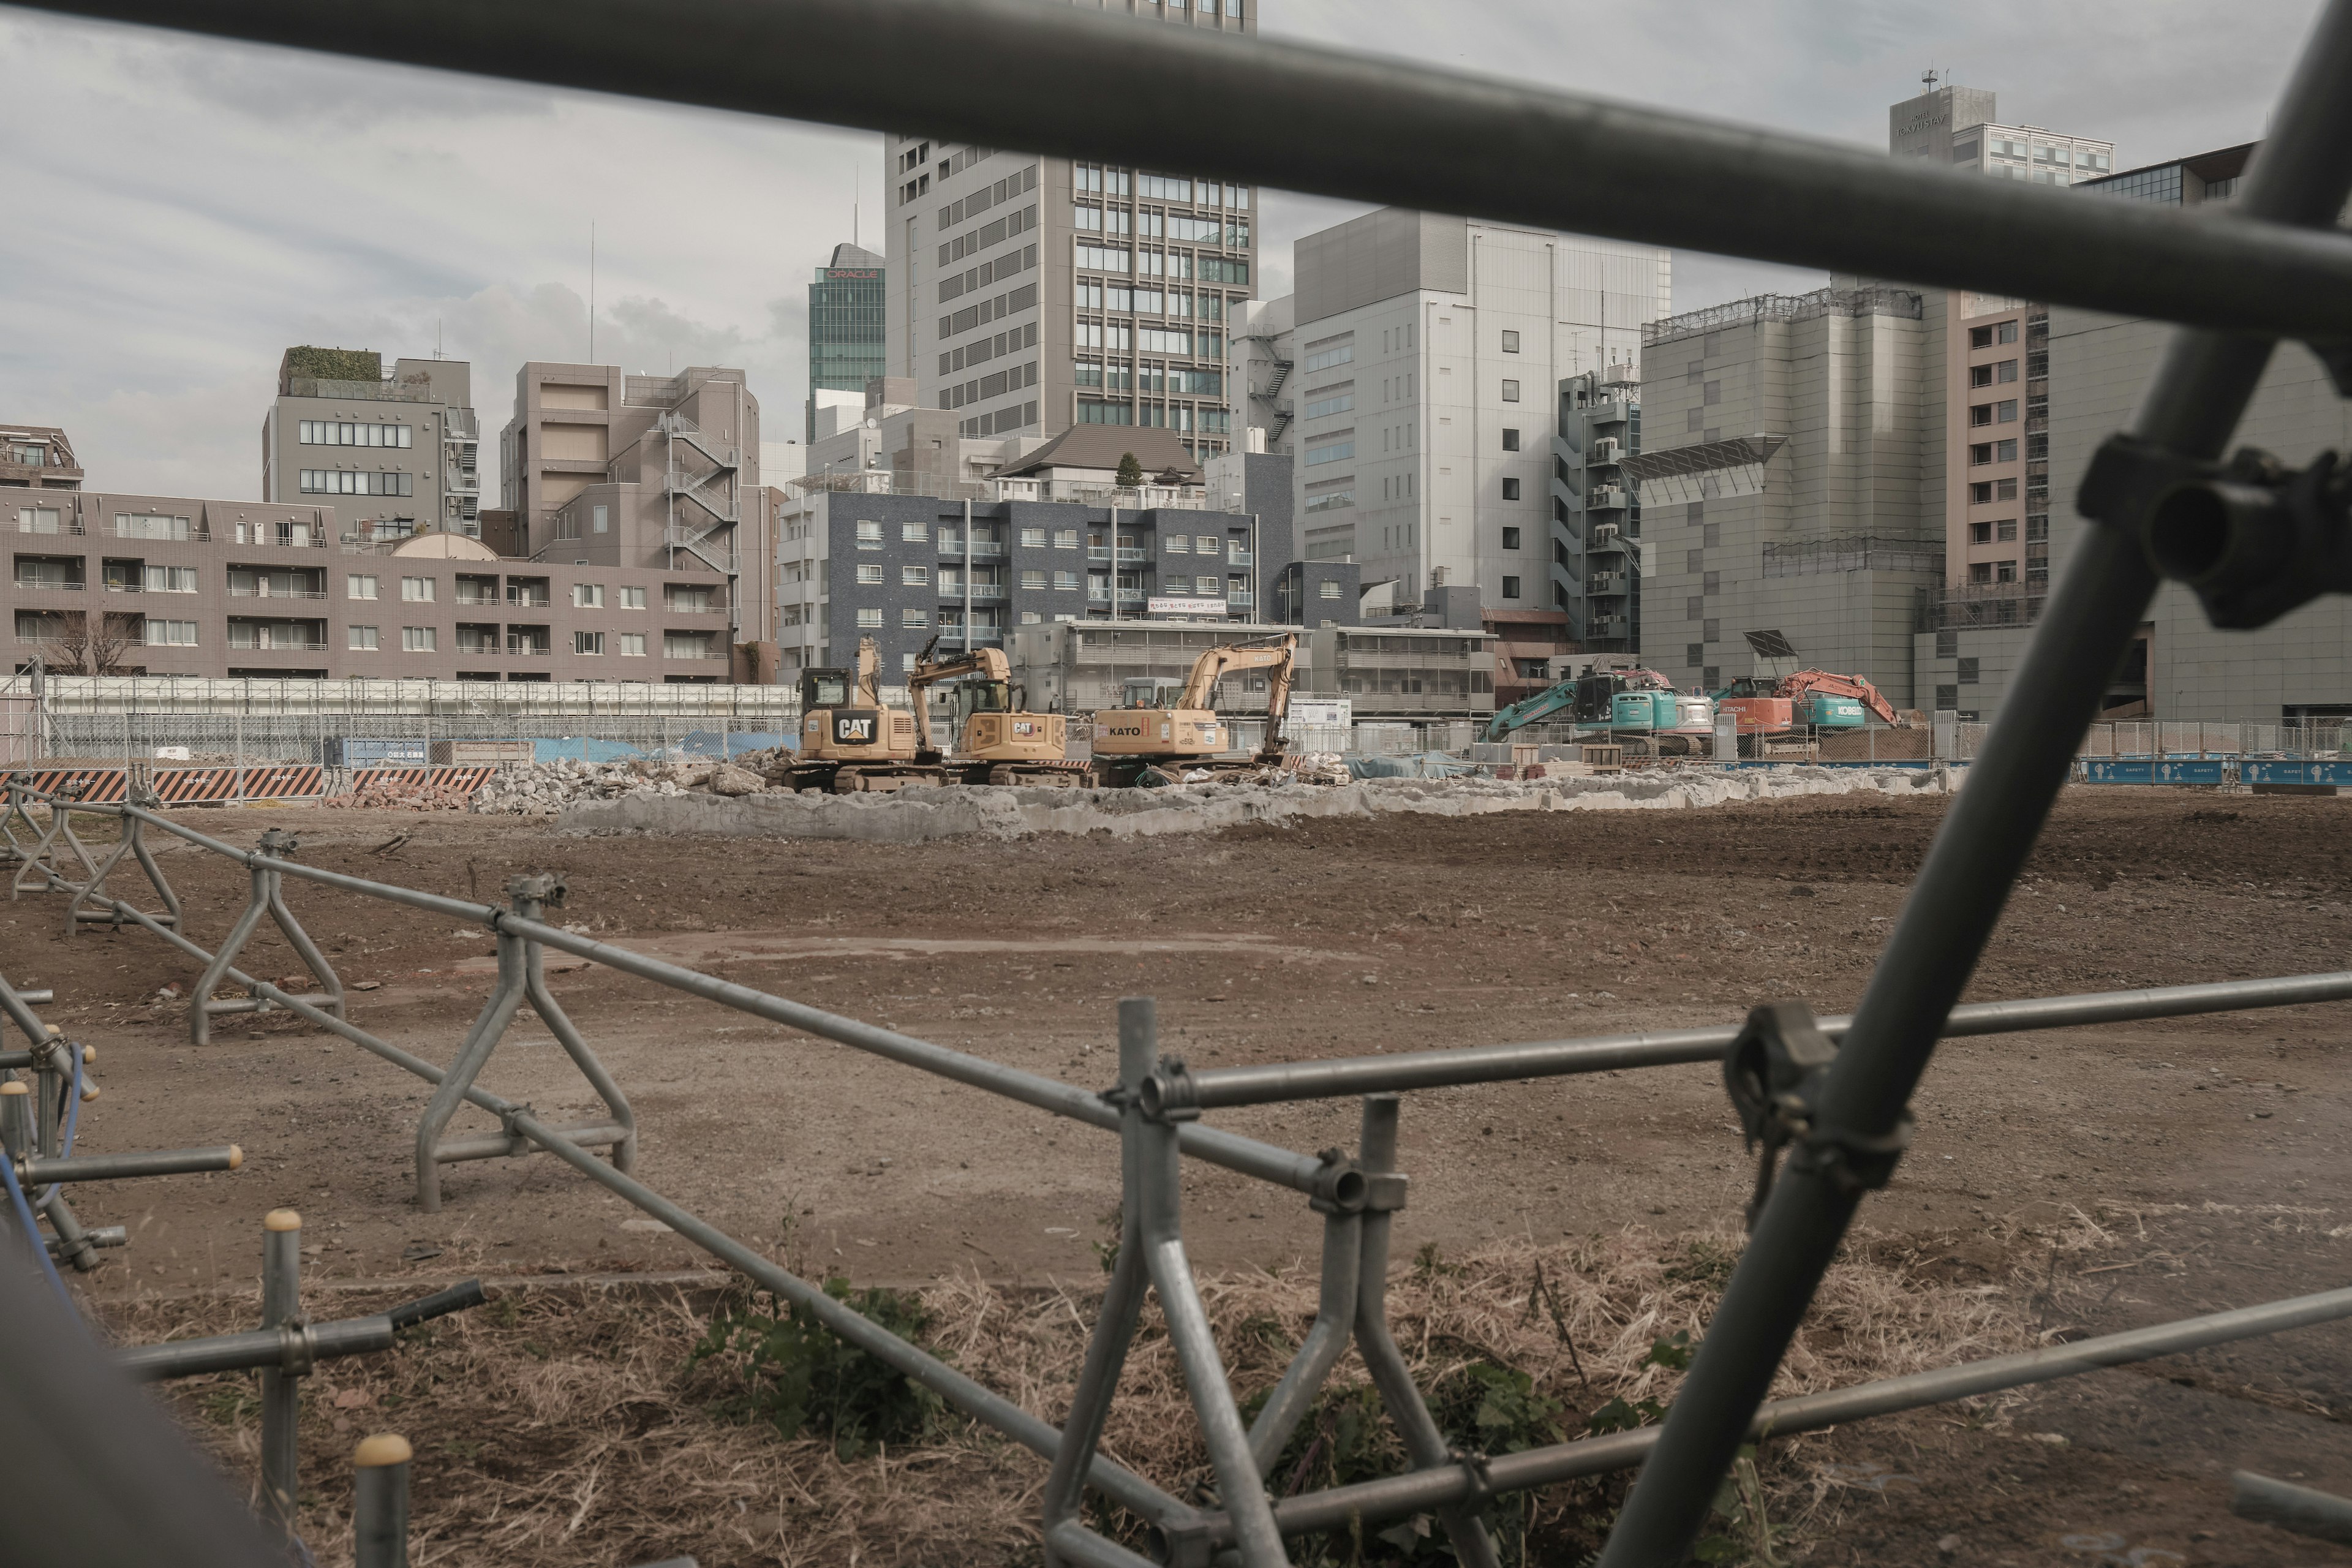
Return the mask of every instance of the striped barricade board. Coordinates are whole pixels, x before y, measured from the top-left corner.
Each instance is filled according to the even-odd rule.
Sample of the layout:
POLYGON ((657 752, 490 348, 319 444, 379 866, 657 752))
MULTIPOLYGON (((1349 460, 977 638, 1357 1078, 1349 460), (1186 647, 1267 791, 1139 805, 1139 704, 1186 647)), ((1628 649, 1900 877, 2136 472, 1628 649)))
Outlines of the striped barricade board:
POLYGON ((469 795, 479 789, 499 769, 491 765, 435 766, 428 767, 403 766, 363 768, 353 771, 348 794, 355 796, 374 785, 387 784, 436 791, 455 790, 469 795))

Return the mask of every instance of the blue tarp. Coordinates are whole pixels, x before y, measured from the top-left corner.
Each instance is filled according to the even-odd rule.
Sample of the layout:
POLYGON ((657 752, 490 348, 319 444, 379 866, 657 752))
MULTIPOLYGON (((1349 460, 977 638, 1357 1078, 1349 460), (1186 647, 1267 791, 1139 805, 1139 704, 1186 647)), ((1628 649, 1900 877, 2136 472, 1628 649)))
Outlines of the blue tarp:
MULTIPOLYGON (((729 731, 724 732, 725 755, 730 758, 749 752, 771 750, 779 747, 796 748, 796 736, 781 732, 729 731)), ((696 730, 687 732, 678 742, 677 750, 688 755, 717 760, 721 754, 722 735, 720 731, 696 730)))
POLYGON ((2327 785, 2341 787, 2352 785, 2352 762, 2337 762, 2273 760, 2250 760, 2242 763, 2241 777, 2244 784, 2327 785))
POLYGON ((1392 756, 1378 755, 1349 755, 1345 758, 1351 778, 1446 778, 1475 772, 1475 765, 1458 760, 1444 752, 1433 751, 1415 755, 1392 756))
POLYGON ((2142 784, 2202 785, 2218 785, 2224 782, 2222 761, 2189 759, 2160 761, 2085 761, 2085 781, 2094 784, 2142 784))
POLYGON ((645 752, 638 748, 619 742, 577 737, 535 738, 532 742, 534 762, 544 763, 565 759, 601 763, 632 760, 644 756, 645 752))

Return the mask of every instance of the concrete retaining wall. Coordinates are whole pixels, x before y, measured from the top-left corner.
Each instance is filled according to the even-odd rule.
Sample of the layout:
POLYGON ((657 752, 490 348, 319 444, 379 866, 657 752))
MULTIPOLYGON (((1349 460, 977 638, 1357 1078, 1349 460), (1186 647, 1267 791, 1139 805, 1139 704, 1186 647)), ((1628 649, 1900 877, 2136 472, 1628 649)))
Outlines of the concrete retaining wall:
POLYGON ((1460 817, 1510 811, 1677 809, 1806 795, 1939 794, 1958 785, 1959 775, 1942 769, 1787 768, 1730 772, 1699 769, 1586 779, 1507 783, 1487 780, 1370 779, 1343 786, 1206 785, 1161 790, 948 789, 883 795, 767 794, 733 799, 704 795, 630 797, 577 802, 559 814, 558 830, 580 835, 633 833, 917 842, 978 835, 1008 839, 1033 834, 1108 832, 1118 837, 1203 832, 1245 824, 1368 816, 1390 811, 1460 817))

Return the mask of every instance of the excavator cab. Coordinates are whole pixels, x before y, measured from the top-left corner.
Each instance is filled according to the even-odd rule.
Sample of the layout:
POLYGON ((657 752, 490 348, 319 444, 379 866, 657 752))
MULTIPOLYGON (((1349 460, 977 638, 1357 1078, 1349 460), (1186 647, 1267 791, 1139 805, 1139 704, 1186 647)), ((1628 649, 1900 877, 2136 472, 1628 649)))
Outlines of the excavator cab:
POLYGON ((1123 683, 1123 699, 1120 707, 1129 710, 1153 710, 1172 707, 1176 694, 1181 691, 1184 683, 1172 678, 1160 677, 1130 678, 1123 683))
POLYGON ((1227 773, 1252 771, 1280 756, 1280 725, 1286 713, 1297 645, 1295 633, 1254 643, 1220 645, 1204 650, 1183 682, 1162 677, 1138 677, 1122 681, 1120 704, 1097 712, 1092 739, 1096 773, 1107 783, 1122 785, 1135 782, 1148 768, 1169 766, 1227 773), (1233 731, 1213 709, 1217 684, 1227 676, 1262 669, 1268 679, 1268 728, 1266 742, 1257 756, 1243 759, 1222 756, 1233 744, 1233 731))
POLYGON ((873 638, 861 639, 856 668, 814 668, 803 672, 800 683, 802 704, 801 744, 792 774, 796 789, 842 789, 902 788, 907 782, 935 782, 911 767, 916 752, 913 714, 882 704, 877 679, 878 661, 873 638))
POLYGON ((1011 682, 1009 664, 999 648, 979 648, 940 658, 936 638, 917 655, 909 692, 921 716, 921 762, 940 767, 950 780, 971 784, 1013 784, 1081 785, 1090 777, 1086 763, 1066 758, 1066 719, 1062 714, 1028 712, 1023 705, 1025 693, 1011 682), (944 686, 950 715, 945 752, 932 734, 931 692, 944 686))

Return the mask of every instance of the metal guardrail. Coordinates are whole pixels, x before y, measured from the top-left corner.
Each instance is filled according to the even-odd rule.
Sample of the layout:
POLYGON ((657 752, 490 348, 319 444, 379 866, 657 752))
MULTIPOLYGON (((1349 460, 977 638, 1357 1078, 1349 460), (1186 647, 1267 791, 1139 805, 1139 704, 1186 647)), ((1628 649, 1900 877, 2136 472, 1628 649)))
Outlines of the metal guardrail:
MULTIPOLYGON (((1203 172, 1320 194, 1998 294, 2183 323, 2116 457, 2128 478, 2094 497, 2095 521, 2053 589, 2007 700, 1936 841, 1843 1043, 1835 1049, 1794 1009, 1759 1010, 1751 1039, 1803 1093, 1793 1144, 1663 1430, 1612 1452, 1643 1471, 1602 1552, 1600 1568, 1648 1568, 1682 1560, 1863 1197, 1889 1180, 1907 1136, 1906 1107, 2158 582, 2148 531, 2163 479, 2220 458, 2280 337, 2306 341, 2352 380, 2352 241, 2334 229, 2352 180, 2352 3, 2329 0, 2234 202, 2217 214, 2081 197, 1833 144, 1337 50, 1012 0, 579 0, 555 33, 521 0, 418 0, 396 9, 269 0, 45 0, 45 8, 446 68, 452 58, 482 74, 878 130, 919 123, 936 137, 1147 167, 1164 157, 1167 124, 1186 124, 1188 154, 1203 172), (1004 93, 1012 74, 1056 83, 1054 93, 1004 93), (825 72, 775 72, 772 60, 824 58, 825 72), (1577 169, 1573 181, 1528 180, 1527 168, 1577 169)), ((1122 1008, 1121 1086, 1099 1096, 1025 1075, 597 945, 509 912, 313 871, 202 841, 259 868, 436 910, 627 971, 990 1089, 1120 1129, 1126 1166, 1126 1242, 1064 1436, 781 1271, 512 1105, 467 1090, 516 1136, 555 1154, 1055 1463, 1046 1494, 1046 1552, 1055 1562, 1131 1564, 1146 1560, 1085 1528, 1077 1502, 1089 1483, 1154 1521, 1167 1560, 1196 1564, 1228 1540, 1249 1568, 1284 1562, 1281 1535, 1317 1498, 1272 1506, 1211 1343, 1182 1254, 1173 1162, 1205 1135, 1180 1103, 1151 1115, 1142 1102, 1154 1046, 1147 1004, 1122 1008), (1160 1293, 1229 1511, 1212 1516, 1091 1456, 1146 1279, 1160 1293)), ((1433 1448, 1426 1412, 1380 1348, 1393 1106, 1367 1103, 1361 1206, 1336 1206, 1327 1226, 1327 1304, 1310 1347, 1360 1342, 1417 1469, 1379 1483, 1353 1518, 1435 1505, 1463 1562, 1492 1563, 1492 1542, 1459 1503, 1543 1468, 1528 1455, 1476 1466, 1433 1448)), ((431 1078, 438 1070, 262 982, 253 992, 431 1078)), ((1302 1362, 1265 1412, 1289 1411, 1328 1368, 1302 1362)), ((199 952, 183 935, 131 911, 124 918, 199 952)), ((68 1471, 57 1497, 87 1489, 68 1471)))

